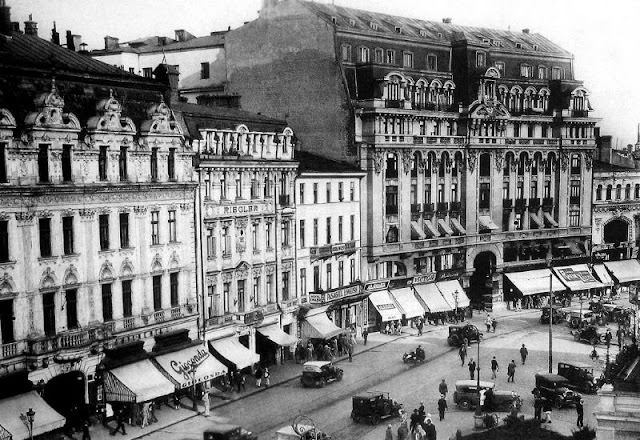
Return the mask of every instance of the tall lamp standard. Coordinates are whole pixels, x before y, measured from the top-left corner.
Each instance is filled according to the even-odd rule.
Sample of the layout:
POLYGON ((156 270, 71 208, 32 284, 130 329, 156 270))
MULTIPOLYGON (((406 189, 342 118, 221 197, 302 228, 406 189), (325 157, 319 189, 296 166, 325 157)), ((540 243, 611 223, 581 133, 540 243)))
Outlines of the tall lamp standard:
POLYGON ((455 305, 455 321, 458 322, 458 316, 459 318, 458 309, 458 305, 459 291, 456 289, 454 293, 455 305))
POLYGON ((192 360, 190 366, 191 366, 190 371, 190 372, 192 376, 192 398, 193 408, 192 406, 193 411, 197 412, 198 411, 197 407, 196 398, 196 381, 195 379, 197 367, 196 361, 192 360))
POLYGON ((552 343, 552 338, 553 314, 552 310, 553 302, 553 274, 551 270, 552 268, 552 260, 547 258, 547 264, 550 271, 549 276, 549 317, 548 340, 548 369, 549 373, 553 373, 553 366, 552 343))
POLYGON ((29 408, 29 409, 26 413, 26 415, 23 413, 20 414, 20 418, 23 422, 27 426, 29 435, 29 440, 33 440, 33 425, 36 412, 31 408, 29 408))

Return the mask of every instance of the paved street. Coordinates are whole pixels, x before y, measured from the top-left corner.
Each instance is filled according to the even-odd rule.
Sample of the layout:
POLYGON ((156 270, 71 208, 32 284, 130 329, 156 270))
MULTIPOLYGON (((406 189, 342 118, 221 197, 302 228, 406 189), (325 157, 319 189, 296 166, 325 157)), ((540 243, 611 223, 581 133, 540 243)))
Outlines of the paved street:
MULTIPOLYGON (((443 422, 435 420, 439 435, 449 437, 457 428, 467 430, 473 427, 472 412, 459 410, 452 404, 451 397, 456 380, 468 378, 467 367, 461 367, 456 351, 446 345, 446 327, 428 327, 429 332, 422 336, 412 335, 397 339, 355 356, 353 363, 343 361, 339 364, 346 371, 344 380, 321 389, 303 389, 298 380, 293 380, 265 391, 230 403, 215 409, 209 419, 196 416, 144 436, 148 438, 169 439, 201 438, 201 433, 208 425, 217 421, 232 421, 258 433, 261 439, 274 438, 276 430, 290 423, 296 415, 304 414, 312 418, 318 426, 338 439, 360 438, 381 439, 387 423, 382 423, 376 427, 363 424, 357 425, 350 420, 351 396, 359 392, 375 389, 388 391, 410 411, 424 401, 428 411, 437 419, 436 407, 438 383, 444 377, 449 385, 449 410, 443 422), (419 342, 426 349, 429 362, 422 366, 408 367, 400 360, 403 353, 416 347, 419 342)), ((547 327, 537 323, 539 311, 512 313, 500 319, 497 334, 488 334, 481 346, 481 378, 488 379, 490 357, 496 355, 501 367, 496 383, 498 389, 516 390, 524 399, 523 412, 528 415, 533 415, 531 392, 534 385, 533 373, 547 370, 547 327), (512 358, 518 361, 515 384, 506 384, 506 365, 512 358), (520 366, 518 349, 523 342, 527 345, 530 355, 526 366, 520 366)), ((574 343, 567 327, 556 325, 554 336, 554 371, 558 360, 589 362, 590 345, 574 343)), ((568 434, 574 425, 575 409, 554 410, 552 428, 568 434)), ((591 424, 595 422, 590 415, 596 403, 597 396, 585 396, 585 423, 591 424)), ((599 374, 605 351, 602 347, 600 364, 596 364, 599 374)), ((477 346, 473 345, 470 351, 475 359, 477 346)), ((391 419, 395 431, 399 419, 391 419)), ((473 321, 478 325, 482 316, 476 316, 473 321)), ((618 348, 613 346, 612 357, 618 348)), ((375 337, 386 338, 382 334, 375 337)))

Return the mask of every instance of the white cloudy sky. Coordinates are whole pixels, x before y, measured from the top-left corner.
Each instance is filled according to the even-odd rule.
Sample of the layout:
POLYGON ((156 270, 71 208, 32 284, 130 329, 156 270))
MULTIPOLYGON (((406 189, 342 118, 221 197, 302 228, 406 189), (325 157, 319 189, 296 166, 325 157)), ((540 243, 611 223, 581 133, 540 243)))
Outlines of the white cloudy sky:
MULTIPOLYGON (((591 92, 591 103, 596 110, 594 116, 601 118, 602 133, 614 136, 620 147, 637 141, 637 125, 640 121, 638 75, 640 59, 637 55, 640 39, 637 29, 640 12, 640 0, 458 0, 436 1, 414 0, 335 0, 334 4, 398 15, 433 20, 450 17, 458 24, 473 25, 516 30, 527 28, 543 34, 574 54, 576 75, 591 92)), ((82 36, 90 49, 103 48, 103 36, 108 35, 119 37, 123 41, 150 35, 173 36, 174 29, 185 29, 198 36, 205 35, 212 31, 237 27, 255 18, 261 5, 260 0, 83 0, 7 0, 12 9, 12 20, 23 22, 32 12, 34 21, 38 21, 41 36, 48 38, 54 19, 63 38, 67 29, 82 36)))

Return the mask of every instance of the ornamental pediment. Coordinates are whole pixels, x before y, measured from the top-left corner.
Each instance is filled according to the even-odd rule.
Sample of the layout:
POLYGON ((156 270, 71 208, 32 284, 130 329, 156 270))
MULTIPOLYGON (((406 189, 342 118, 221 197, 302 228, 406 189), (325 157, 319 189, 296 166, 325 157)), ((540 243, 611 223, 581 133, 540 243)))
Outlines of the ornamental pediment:
POLYGON ((37 129, 60 130, 67 130, 80 131, 81 125, 79 121, 75 115, 71 113, 63 113, 64 104, 64 100, 58 93, 55 83, 55 79, 53 79, 51 85, 51 91, 42 94, 37 97, 35 101, 37 111, 28 113, 25 119, 25 124, 27 128, 37 129))
POLYGON ((511 116, 507 108, 500 101, 494 100, 485 100, 484 102, 476 101, 470 105, 469 117, 477 119, 509 119, 511 116))
POLYGON ((97 115, 90 118, 87 123, 87 128, 89 133, 96 132, 111 132, 134 135, 136 132, 136 126, 130 118, 122 116, 122 107, 118 100, 113 96, 113 92, 111 89, 109 98, 103 99, 96 105, 97 115))

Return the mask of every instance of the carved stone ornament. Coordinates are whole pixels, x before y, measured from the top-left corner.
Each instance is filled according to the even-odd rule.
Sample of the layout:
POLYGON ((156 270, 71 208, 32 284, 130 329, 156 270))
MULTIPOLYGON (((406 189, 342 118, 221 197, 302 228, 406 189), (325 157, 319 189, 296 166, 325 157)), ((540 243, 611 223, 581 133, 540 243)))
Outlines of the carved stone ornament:
POLYGON ((563 151, 561 151, 560 154, 560 161, 561 169, 562 171, 566 171, 568 167, 569 163, 569 156, 567 152, 563 151))
POLYGON ((528 158, 527 158, 525 162, 525 170, 526 172, 530 172, 533 160, 534 159, 528 158))
POLYGON ((373 154, 373 160, 375 172, 376 174, 380 174, 382 171, 384 163, 384 152, 380 151, 375 151, 373 154))
POLYGON ((15 129, 16 127, 16 121, 14 117, 9 110, 2 108, 0 108, 0 128, 5 129, 15 129))
POLYGON ((255 277, 259 277, 262 273, 263 269, 262 266, 258 266, 260 267, 253 267, 252 270, 252 276, 255 277))
POLYGON ((94 216, 96 212, 96 210, 95 209, 85 208, 80 208, 79 211, 80 216, 86 219, 92 219, 94 216))
POLYGON ((519 160, 521 159, 516 159, 514 158, 510 163, 510 171, 512 172, 516 172, 519 164, 519 160))
POLYGON ((20 211, 15 213, 16 220, 19 222, 24 223, 29 223, 33 220, 34 216, 34 212, 28 211, 20 211))
POLYGON ((412 156, 410 151, 403 151, 402 154, 402 160, 403 170, 405 174, 410 174, 408 173, 412 170, 411 169, 412 156))
POLYGON ((108 132, 134 135, 136 132, 136 128, 133 122, 130 118, 122 116, 122 107, 118 100, 113 95, 113 90, 109 90, 109 97, 100 101, 97 106, 98 114, 87 121, 87 128, 89 133, 96 132, 108 132))
POLYGON ((476 162, 478 154, 478 152, 473 150, 469 150, 468 153, 467 159, 468 167, 469 172, 472 173, 474 172, 476 162))
POLYGON ((141 215, 146 215, 147 209, 147 207, 146 206, 138 205, 133 208, 136 215, 143 216, 141 215))
POLYGON ((435 159, 433 162, 433 166, 431 170, 432 172, 432 174, 437 174, 440 166, 441 160, 439 159, 435 159))
POLYGON ((495 165, 496 171, 500 171, 503 169, 504 163, 504 155, 502 151, 499 150, 495 152, 495 165))
POLYGON ((51 80, 51 91, 43 93, 36 98, 35 103, 37 110, 28 114, 25 119, 25 126, 28 128, 38 128, 59 129, 80 131, 81 125, 76 116, 71 113, 63 113, 64 104, 64 100, 58 93, 55 84, 55 79, 51 80))
POLYGON ((180 126, 176 121, 173 113, 169 107, 164 101, 164 99, 161 94, 159 103, 152 106, 147 113, 150 119, 142 122, 140 131, 144 135, 167 135, 182 136, 182 132, 180 126))
POLYGON ((593 162, 593 155, 591 152, 587 152, 585 155, 585 165, 587 170, 591 170, 593 162))
POLYGON ((266 272, 267 274, 271 274, 275 273, 275 270, 276 266, 274 265, 270 265, 266 267, 266 272))
POLYGON ((221 275, 221 278, 223 282, 229 282, 233 280, 233 273, 229 271, 225 272, 224 271, 221 275))
POLYGON ((450 173, 452 168, 453 161, 452 160, 449 156, 447 156, 445 164, 445 169, 446 173, 450 173))

